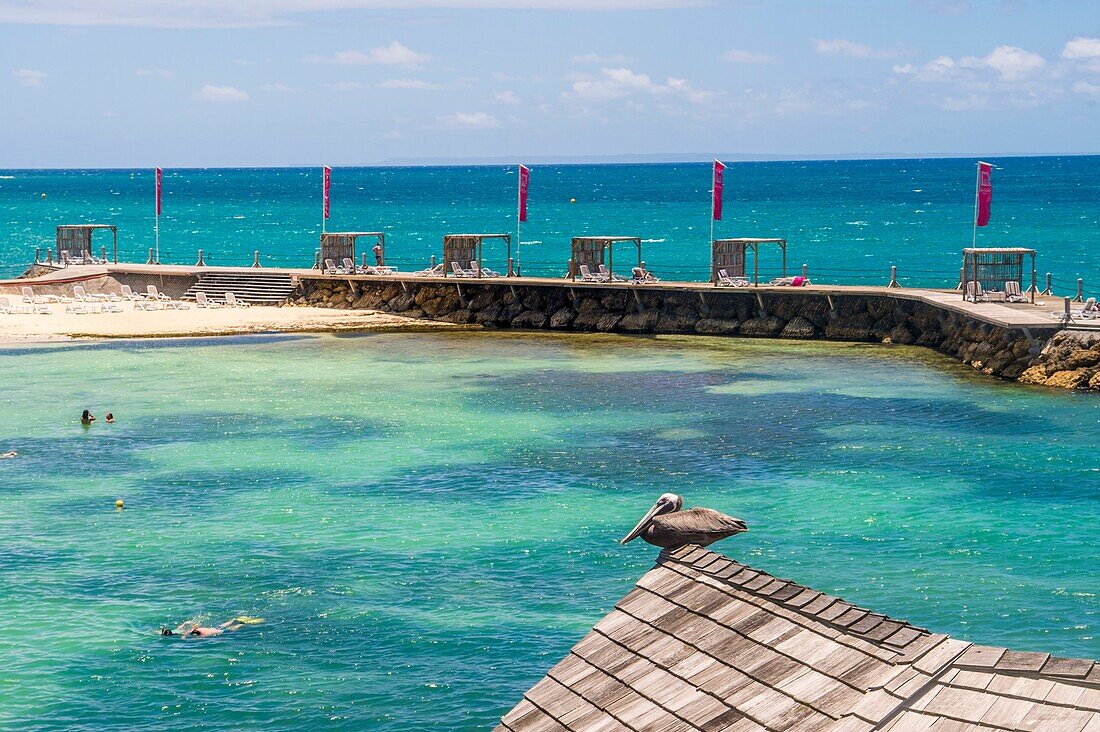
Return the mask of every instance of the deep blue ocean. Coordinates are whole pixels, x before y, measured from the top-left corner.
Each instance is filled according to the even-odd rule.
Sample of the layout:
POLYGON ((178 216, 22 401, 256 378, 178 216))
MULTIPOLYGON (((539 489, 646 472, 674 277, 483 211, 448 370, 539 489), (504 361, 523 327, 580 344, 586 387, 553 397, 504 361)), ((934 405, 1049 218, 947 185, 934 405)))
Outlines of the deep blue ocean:
MULTIPOLYGON (((735 163, 727 169, 725 218, 715 226, 718 237, 751 236, 788 238, 791 271, 806 263, 813 282, 884 285, 894 264, 904 285, 955 286, 963 247, 971 243, 975 171, 974 159, 898 160, 735 163)), ((523 226, 520 265, 526 275, 560 275, 565 271, 570 237, 578 235, 642 236, 647 266, 670 279, 705 279, 708 259, 710 166, 697 164, 533 165, 528 222, 523 226)), ((265 266, 311 266, 321 227, 321 171, 317 169, 165 169, 160 241, 162 262, 193 264, 201 247, 209 264, 245 265, 257 249, 265 266)), ((440 250, 445 233, 516 231, 516 168, 511 166, 335 168, 328 231, 385 230, 389 261, 404 270, 423 268, 440 250)), ((992 222, 978 233, 978 246, 1024 246, 1038 249, 1038 273, 1052 272, 1057 293, 1075 290, 1078 276, 1093 293, 1100 284, 1100 264, 1095 254, 1100 238, 1100 156, 995 159, 992 222)), ((55 225, 66 223, 113 223, 119 227, 120 259, 144 262, 154 241, 153 173, 147 170, 0 170, 0 275, 18 275, 33 257, 34 248, 53 245, 55 225)), ((503 244, 486 247, 486 265, 499 270, 506 264, 503 244)), ((779 275, 779 251, 763 251, 761 274, 779 275)))

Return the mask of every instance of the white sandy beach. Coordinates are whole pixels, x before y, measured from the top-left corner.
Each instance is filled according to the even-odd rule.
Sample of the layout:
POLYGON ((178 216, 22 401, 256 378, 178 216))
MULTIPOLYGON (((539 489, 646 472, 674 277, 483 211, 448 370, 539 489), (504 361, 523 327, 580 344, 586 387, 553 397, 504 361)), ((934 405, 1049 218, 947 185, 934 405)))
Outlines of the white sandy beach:
POLYGON ((308 307, 253 306, 249 308, 200 309, 191 303, 189 309, 145 311, 134 309, 131 303, 122 303, 122 313, 98 312, 78 315, 65 312, 65 304, 50 304, 51 314, 0 314, 0 342, 23 342, 95 338, 137 338, 205 336, 275 332, 310 332, 400 329, 405 330, 449 329, 469 327, 440 322, 415 319, 374 311, 358 311, 308 307))

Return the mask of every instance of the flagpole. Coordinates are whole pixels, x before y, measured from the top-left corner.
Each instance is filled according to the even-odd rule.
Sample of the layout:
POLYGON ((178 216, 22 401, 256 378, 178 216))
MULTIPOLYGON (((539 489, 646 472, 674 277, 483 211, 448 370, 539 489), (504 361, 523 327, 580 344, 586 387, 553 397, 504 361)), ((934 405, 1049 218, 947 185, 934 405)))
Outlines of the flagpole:
POLYGON ((516 275, 521 277, 521 227, 522 215, 521 208, 522 206, 523 164, 519 164, 517 175, 517 210, 516 208, 517 222, 516 255, 516 275))
POLYGON ((974 212, 972 238, 972 248, 976 248, 976 238, 977 222, 979 210, 979 199, 981 176, 981 169, 982 161, 977 161, 976 186, 974 200, 974 212))
POLYGON ((716 167, 715 163, 718 162, 716 158, 712 163, 712 177, 711 200, 710 223, 710 239, 709 243, 710 255, 710 265, 709 280, 714 281, 714 231, 715 227, 714 212, 716 176, 716 167))
POLYGON ((154 198, 155 220, 155 261, 159 265, 159 219, 160 211, 159 200, 161 181, 159 180, 160 176, 160 170, 158 165, 154 171, 154 177, 155 193, 154 198))

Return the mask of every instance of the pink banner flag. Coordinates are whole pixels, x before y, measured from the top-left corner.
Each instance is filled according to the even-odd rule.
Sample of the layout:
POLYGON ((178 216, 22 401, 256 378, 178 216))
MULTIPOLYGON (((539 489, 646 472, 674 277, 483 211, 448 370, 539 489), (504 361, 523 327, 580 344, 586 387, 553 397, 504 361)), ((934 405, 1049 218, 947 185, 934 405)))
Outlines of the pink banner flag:
POLYGON ((326 219, 330 218, 330 199, 331 175, 332 169, 328 166, 323 166, 323 218, 326 219))
POLYGON ((718 160, 714 160, 713 168, 712 211, 712 217, 714 221, 720 221, 722 218, 723 200, 723 173, 726 166, 718 160))
POLYGON ((978 167, 979 168, 977 194, 976 217, 976 227, 984 227, 989 223, 991 212, 992 186, 991 181, 991 175, 992 165, 988 163, 979 162, 978 167))
POLYGON ((155 167, 155 206, 156 216, 161 215, 162 209, 162 169, 159 167, 155 167))
POLYGON ((522 223, 527 221, 527 206, 530 171, 527 167, 521 164, 519 167, 519 189, 518 212, 518 220, 522 223))

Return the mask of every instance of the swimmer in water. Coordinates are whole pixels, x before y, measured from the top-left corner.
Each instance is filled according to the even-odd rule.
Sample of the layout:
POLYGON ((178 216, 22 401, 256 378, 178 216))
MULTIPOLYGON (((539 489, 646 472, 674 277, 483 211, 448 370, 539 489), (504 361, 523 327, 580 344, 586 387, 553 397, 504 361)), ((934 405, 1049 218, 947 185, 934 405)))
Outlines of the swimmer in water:
POLYGON ((96 418, 92 415, 88 409, 84 409, 82 413, 80 421, 82 425, 86 427, 91 425, 91 423, 95 421, 96 418))
POLYGON ((183 638, 202 638, 218 636, 226 632, 231 632, 241 628, 244 624, 233 619, 214 627, 201 626, 198 622, 190 621, 184 622, 174 630, 164 627, 160 628, 160 635, 165 636, 179 636, 183 638))
POLYGON ((0 459, 10 459, 14 458, 18 456, 17 452, 13 450, 7 452, 0 455, 0 459))
POLYGON ((110 424, 112 424, 115 422, 115 418, 111 412, 107 412, 105 416, 105 421, 110 424))

